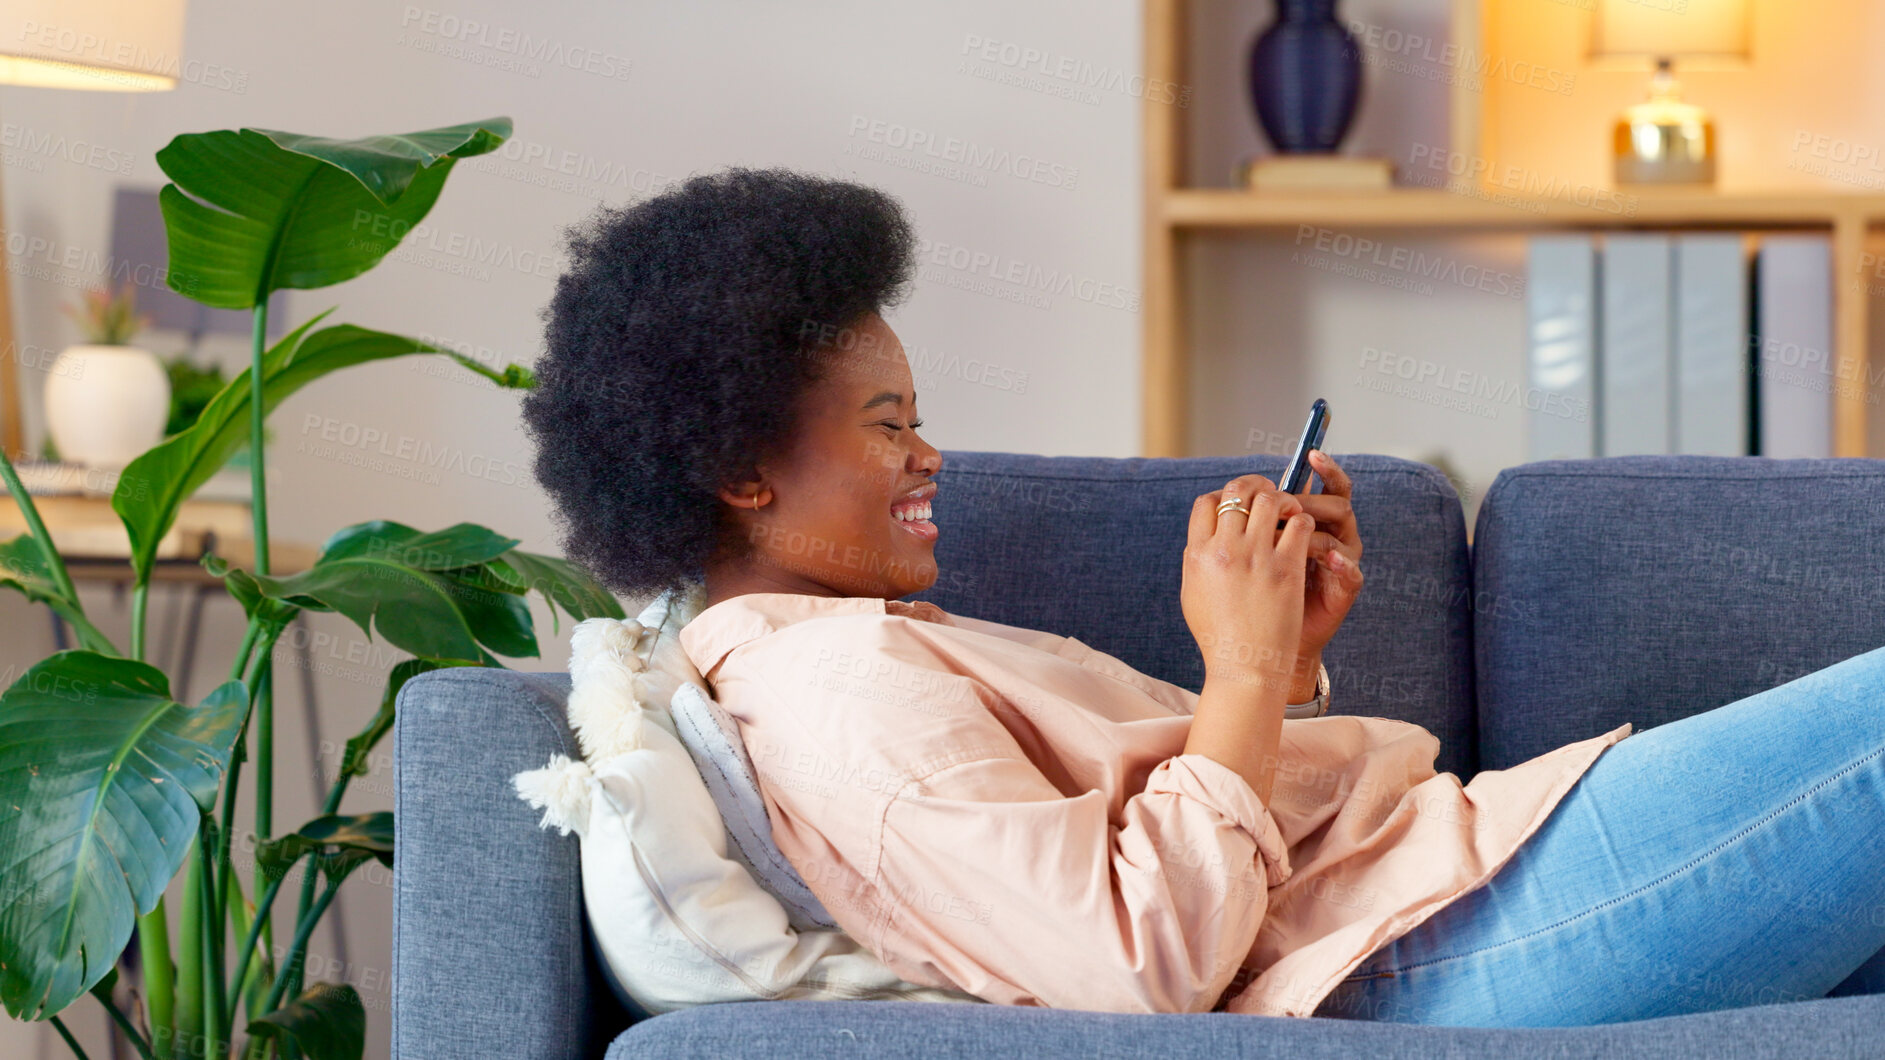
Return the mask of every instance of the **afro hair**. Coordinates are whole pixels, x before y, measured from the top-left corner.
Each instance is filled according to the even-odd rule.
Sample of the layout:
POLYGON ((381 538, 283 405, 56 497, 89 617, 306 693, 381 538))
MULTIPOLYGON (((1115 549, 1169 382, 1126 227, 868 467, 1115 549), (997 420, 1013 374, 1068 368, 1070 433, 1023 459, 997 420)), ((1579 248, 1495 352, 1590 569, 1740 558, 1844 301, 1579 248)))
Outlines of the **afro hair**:
POLYGON ((599 210, 564 232, 571 258, 545 311, 546 350, 535 366, 538 383, 522 400, 522 415, 536 449, 534 475, 554 500, 565 553, 617 593, 640 599, 699 580, 715 550, 743 548, 723 523, 717 492, 784 445, 795 425, 800 396, 821 378, 817 351, 834 333, 904 300, 915 272, 916 238, 896 199, 875 188, 791 170, 736 167, 695 177, 645 202, 599 210))

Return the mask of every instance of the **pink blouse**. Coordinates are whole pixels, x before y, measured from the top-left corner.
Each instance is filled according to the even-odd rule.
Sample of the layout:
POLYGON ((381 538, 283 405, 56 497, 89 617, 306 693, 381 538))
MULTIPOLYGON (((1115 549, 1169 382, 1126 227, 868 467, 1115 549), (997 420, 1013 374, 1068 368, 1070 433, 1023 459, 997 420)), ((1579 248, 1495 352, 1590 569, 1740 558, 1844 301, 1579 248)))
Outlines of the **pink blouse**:
POLYGON ((842 929, 910 982, 965 991, 995 1003, 1125 1012, 1229 1012, 1303 1017, 1369 955, 1493 876, 1606 748, 1631 734, 1631 723, 1461 784, 1453 773, 1435 774, 1439 739, 1412 722, 1344 715, 1284 721, 1272 795, 1267 806, 1238 773, 1208 757, 1183 751, 1198 696, 1071 638, 947 613, 927 602, 758 592, 707 606, 679 632, 681 645, 732 717, 754 762, 777 843, 842 929))

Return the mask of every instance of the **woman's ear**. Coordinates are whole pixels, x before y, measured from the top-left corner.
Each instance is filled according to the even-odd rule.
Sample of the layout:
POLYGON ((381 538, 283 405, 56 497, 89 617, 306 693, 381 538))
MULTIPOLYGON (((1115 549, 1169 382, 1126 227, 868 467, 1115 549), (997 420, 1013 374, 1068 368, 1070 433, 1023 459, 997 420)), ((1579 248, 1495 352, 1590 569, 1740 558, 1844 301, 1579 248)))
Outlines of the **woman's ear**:
POLYGON ((721 485, 717 495, 726 503, 736 508, 755 509, 771 501, 771 491, 762 469, 754 468, 750 476, 721 485))

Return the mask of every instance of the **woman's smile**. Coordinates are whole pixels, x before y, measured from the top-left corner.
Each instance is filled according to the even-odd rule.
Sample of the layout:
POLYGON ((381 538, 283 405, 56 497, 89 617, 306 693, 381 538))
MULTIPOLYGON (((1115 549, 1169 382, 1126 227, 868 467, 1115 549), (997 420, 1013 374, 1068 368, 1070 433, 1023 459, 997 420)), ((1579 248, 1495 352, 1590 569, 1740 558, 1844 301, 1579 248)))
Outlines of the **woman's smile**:
POLYGON ((938 527, 931 521, 932 500, 939 488, 932 481, 904 495, 891 507, 891 517, 900 529, 924 541, 933 543, 938 537, 938 527))

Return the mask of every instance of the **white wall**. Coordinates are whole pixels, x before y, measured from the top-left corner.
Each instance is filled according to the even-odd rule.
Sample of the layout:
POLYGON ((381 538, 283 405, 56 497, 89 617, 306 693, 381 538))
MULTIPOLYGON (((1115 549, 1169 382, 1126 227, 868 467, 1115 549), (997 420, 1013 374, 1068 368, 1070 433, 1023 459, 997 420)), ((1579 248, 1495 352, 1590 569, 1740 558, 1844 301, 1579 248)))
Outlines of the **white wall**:
MULTIPOLYGON (((431 234, 356 282, 292 298, 293 319, 337 303, 337 320, 438 337, 498 361, 535 359, 562 226, 584 218, 598 201, 630 203, 681 177, 734 164, 781 165, 845 176, 890 190, 906 204, 928 248, 915 297, 890 317, 913 357, 928 439, 943 448, 1127 456, 1139 450, 1141 99, 1121 87, 1082 88, 1056 71, 1135 74, 1141 67, 1141 5, 1131 0, 968 0, 947 4, 825 0, 564 5, 337 1, 315 7, 272 0, 195 0, 185 41, 195 79, 172 93, 138 96, 0 88, 6 136, 58 134, 130 157, 129 177, 52 155, 6 152, 6 230, 103 256, 112 182, 163 183, 151 155, 176 133, 249 125, 342 136, 403 131, 507 113, 517 137, 501 156, 460 164, 430 220, 431 234), (1041 167, 964 173, 905 145, 907 136, 1009 152, 1041 167), (519 58, 499 44, 521 34, 561 52, 591 48, 626 78, 519 58), (455 246, 475 237, 518 266, 470 261, 455 246), (1030 69, 1001 61, 1005 44, 1043 55, 1030 69), (995 61, 976 61, 977 41, 996 42, 995 61)), ((1389 356, 1428 358, 1444 369, 1522 382, 1523 300, 1447 282, 1408 291, 1338 274, 1312 252, 1319 232, 1201 237, 1193 248, 1194 450, 1213 453, 1272 452, 1291 441, 1310 397, 1332 400, 1331 451, 1442 455, 1459 470, 1469 516, 1498 469, 1524 460, 1521 410, 1461 411, 1434 404, 1434 388, 1382 393, 1363 384, 1389 356)), ((513 396, 424 362, 357 368, 307 388, 274 415, 272 524, 277 536, 316 543, 340 525, 378 516, 429 528, 472 519, 553 551, 551 515, 532 482, 513 396), (395 458, 376 472, 307 449, 330 423, 406 438, 489 475, 441 472, 395 458)), ((1245 53, 1270 4, 1196 0, 1192 31, 1190 180, 1228 186, 1236 159, 1263 148, 1244 85, 1245 53)), ((1417 144, 1446 144, 1446 86, 1439 80, 1371 67, 1350 149, 1405 160, 1417 144)), ((324 740, 340 742, 372 712, 386 660, 348 622, 317 615, 313 653, 324 740)), ((346 891, 346 963, 326 973, 356 984, 372 1010, 370 1054, 385 1055, 390 893, 379 880, 346 891)), ((286 767, 278 779, 277 824, 288 827, 312 814, 312 768, 296 665, 280 654, 279 727, 286 767)), ((55 268, 48 278, 13 276, 19 342, 56 349, 77 337, 58 309, 85 271, 55 268)), ((1517 237, 1404 233, 1396 244, 1510 278, 1522 272, 1523 244, 1517 237)), ((1346 0, 1343 16, 1426 35, 1444 35, 1448 0, 1346 0)), ((27 665, 51 647, 43 614, 0 595, 0 665, 27 665)), ((219 600, 208 610, 197 690, 226 669, 241 626, 234 606, 219 600)), ((0 1022, 0 1054, 62 1056, 52 1035, 0 1022)), ((357 811, 391 806, 386 759, 347 804, 357 811)), ((539 609, 544 654, 524 668, 563 669, 568 647, 539 609)), ((125 622, 108 589, 89 588, 86 603, 119 638, 125 622)), ((29 439, 40 438, 39 373, 25 370, 29 439)), ((74 1019, 98 1042, 96 1008, 85 1002, 74 1019)), ((315 957, 338 966, 341 946, 321 935, 315 957)), ((225 342, 215 352, 234 367, 245 351, 225 342)), ((154 627, 169 619, 162 593, 151 606, 154 627)))
MULTIPOLYGON (((407 131, 506 113, 516 121, 511 157, 461 164, 429 220, 437 235, 354 282, 290 299, 294 319, 339 304, 335 319, 477 345, 494 358, 529 363, 540 350, 540 310, 551 295, 560 230, 602 202, 625 203, 659 191, 662 183, 733 164, 778 165, 848 176, 897 194, 940 264, 926 261, 916 295, 890 318, 913 356, 927 438, 945 448, 1130 455, 1138 448, 1138 315, 1109 303, 1137 305, 1140 99, 1113 88, 1064 99, 1051 75, 1016 86, 999 60, 971 70, 964 47, 974 40, 1011 42, 1091 67, 1131 74, 1140 66, 1140 12, 1133 2, 886 4, 854 0, 526 5, 485 2, 304 4, 194 0, 184 44, 197 80, 169 93, 140 96, 0 88, 0 123, 98 145, 131 158, 129 177, 55 156, 7 154, 6 230, 105 255, 112 182, 164 183, 151 155, 177 133, 248 125, 341 136, 407 131), (961 174, 923 170, 931 155, 874 141, 872 122, 901 144, 908 131, 1041 162, 1039 181, 1023 166, 961 174), (534 69, 496 69, 511 33, 625 60, 626 79, 539 62, 534 69), (480 266, 454 253, 454 237, 492 242, 526 267, 480 266), (1071 280, 1063 292, 989 278, 1013 269, 1071 280), (490 26, 481 37, 452 38, 467 19, 490 26)), ((316 543, 343 524, 381 516, 429 529, 472 519, 554 551, 551 517, 531 478, 513 397, 464 374, 427 375, 430 364, 397 363, 355 369, 307 388, 273 415, 271 524, 276 536, 316 543), (410 460, 379 473, 301 450, 332 420, 411 438, 491 476, 443 472, 430 482, 410 460)), ((315 673, 326 739, 342 741, 372 713, 385 663, 347 621, 316 616, 315 673)), ((385 1055, 390 899, 387 887, 358 881, 346 890, 347 964, 326 976, 354 983, 371 1008, 372 1055, 385 1055)), ((56 268, 48 280, 14 274, 18 341, 56 349, 78 337, 58 307, 88 275, 56 268)), ((44 616, 11 596, 0 598, 1 664, 29 664, 51 648, 44 616)), ((234 604, 219 599, 208 608, 197 690, 227 670, 241 627, 234 604)), ((296 667, 280 653, 278 725, 284 763, 309 762, 296 667)), ((313 814, 310 766, 278 773, 276 823, 287 828, 313 814)), ((63 1055, 54 1035, 0 1021, 0 1055, 63 1055)), ((390 807, 390 766, 382 766, 347 803, 354 811, 390 807)), ((568 649, 539 609, 544 655, 524 668, 563 669, 568 649)), ((108 589, 90 588, 85 601, 114 637, 125 631, 108 589)), ((25 370, 29 440, 43 435, 37 400, 44 374, 25 370)), ((75 1008, 74 1022, 97 1041, 98 1008, 87 1000, 75 1008)), ((153 641, 170 611, 161 591, 152 603, 153 641)), ((338 963, 334 940, 317 935, 316 958, 338 963)), ((217 347, 232 367, 246 355, 238 344, 217 347)))

